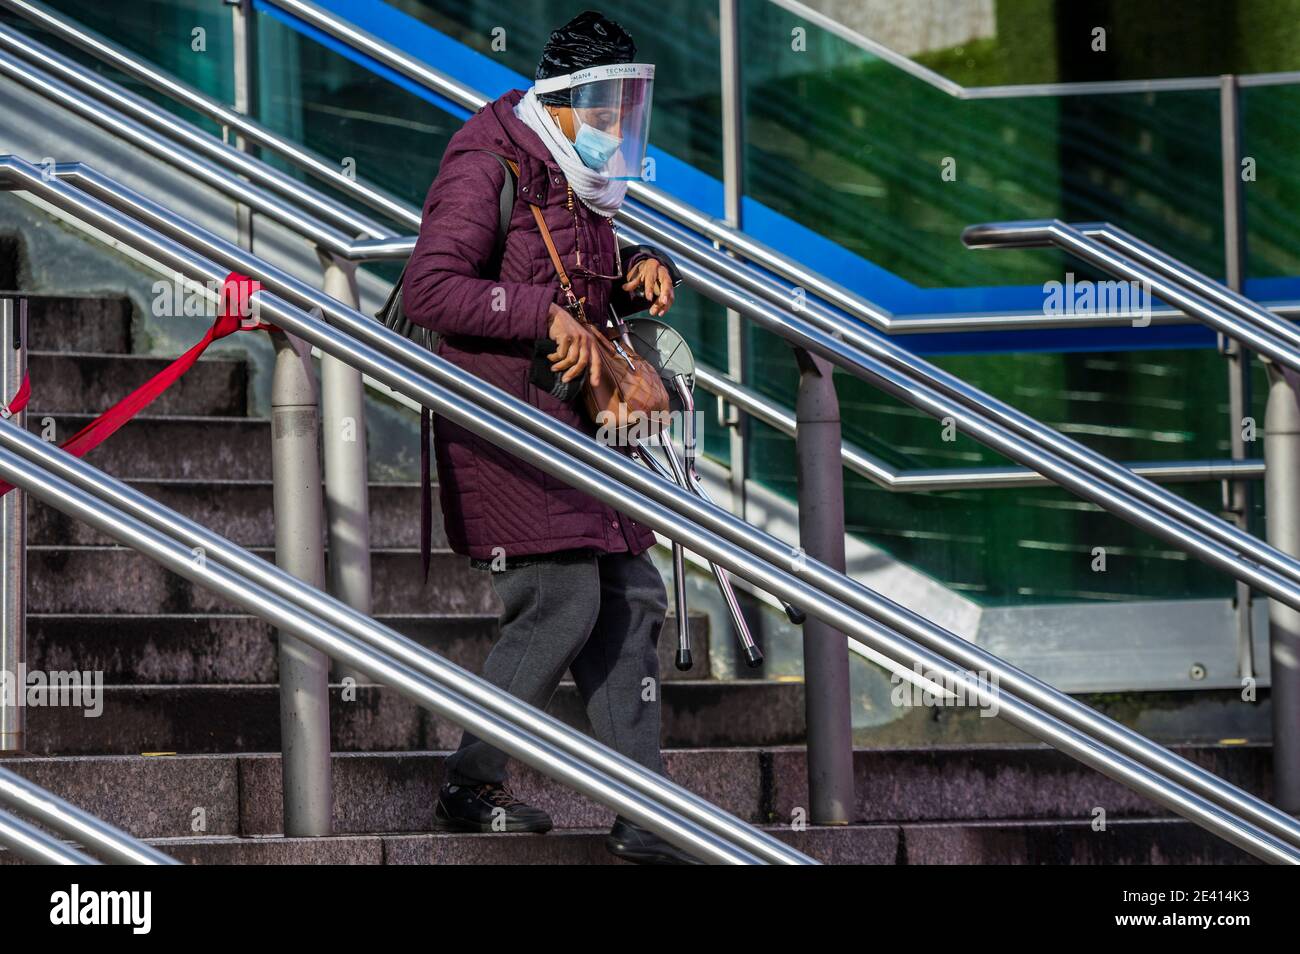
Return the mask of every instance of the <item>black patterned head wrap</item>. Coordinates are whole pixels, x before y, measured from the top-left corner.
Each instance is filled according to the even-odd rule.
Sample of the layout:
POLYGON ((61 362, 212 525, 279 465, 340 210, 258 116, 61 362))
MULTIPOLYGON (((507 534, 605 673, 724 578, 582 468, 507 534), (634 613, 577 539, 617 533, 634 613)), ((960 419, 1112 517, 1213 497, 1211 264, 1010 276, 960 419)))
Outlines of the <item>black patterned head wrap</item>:
MULTIPOLYGON (((636 55, 636 45, 631 36, 617 23, 594 11, 585 11, 551 33, 535 73, 537 80, 573 73, 594 66, 632 62, 636 55)), ((568 90, 560 90, 538 96, 542 103, 561 106, 568 105, 570 101, 568 90)))

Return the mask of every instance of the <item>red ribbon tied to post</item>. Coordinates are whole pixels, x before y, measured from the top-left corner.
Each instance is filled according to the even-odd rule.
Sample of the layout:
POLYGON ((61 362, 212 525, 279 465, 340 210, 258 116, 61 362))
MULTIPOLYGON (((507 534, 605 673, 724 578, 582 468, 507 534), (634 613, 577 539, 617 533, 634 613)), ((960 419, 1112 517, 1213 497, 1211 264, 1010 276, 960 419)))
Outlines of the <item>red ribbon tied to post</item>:
MULTIPOLYGON (((213 342, 241 330, 276 330, 275 326, 262 321, 250 322, 246 320, 251 313, 251 296, 262 288, 260 282, 233 271, 223 279, 218 317, 200 341, 146 382, 106 410, 61 445, 62 449, 80 458, 106 440, 182 377, 213 342)), ((32 390, 29 375, 25 375, 17 393, 7 406, 8 416, 17 413, 26 406, 32 390)), ((0 480, 0 497, 13 489, 12 485, 0 480)))

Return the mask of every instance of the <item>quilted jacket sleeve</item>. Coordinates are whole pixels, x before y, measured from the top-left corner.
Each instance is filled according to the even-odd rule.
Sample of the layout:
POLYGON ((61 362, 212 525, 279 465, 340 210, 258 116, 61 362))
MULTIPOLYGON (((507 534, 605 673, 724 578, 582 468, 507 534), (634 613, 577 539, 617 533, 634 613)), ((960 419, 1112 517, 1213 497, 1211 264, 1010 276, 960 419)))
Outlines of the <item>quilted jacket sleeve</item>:
POLYGON ((403 287, 403 309, 411 321, 441 334, 527 340, 547 337, 547 317, 556 293, 554 287, 480 277, 490 266, 497 242, 500 191, 505 180, 505 171, 494 157, 484 152, 468 151, 446 158, 426 198, 419 237, 406 271, 403 287))

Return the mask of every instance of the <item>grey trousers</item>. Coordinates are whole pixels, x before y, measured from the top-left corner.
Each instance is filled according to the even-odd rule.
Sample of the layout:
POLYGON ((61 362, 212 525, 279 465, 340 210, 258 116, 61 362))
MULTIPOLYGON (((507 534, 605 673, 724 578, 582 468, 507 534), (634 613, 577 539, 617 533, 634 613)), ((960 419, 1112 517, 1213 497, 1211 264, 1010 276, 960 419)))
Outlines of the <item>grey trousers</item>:
MULTIPOLYGON (((505 607, 500 618, 500 636, 484 664, 483 678, 538 708, 546 708, 566 670, 571 671, 597 740, 655 772, 664 773, 660 747, 660 693, 657 646, 668 603, 661 576, 646 552, 636 556, 623 553, 596 555, 574 562, 541 562, 492 573, 492 585, 505 607)), ((466 785, 505 781, 508 755, 465 731, 457 751, 447 760, 445 783, 466 785)))

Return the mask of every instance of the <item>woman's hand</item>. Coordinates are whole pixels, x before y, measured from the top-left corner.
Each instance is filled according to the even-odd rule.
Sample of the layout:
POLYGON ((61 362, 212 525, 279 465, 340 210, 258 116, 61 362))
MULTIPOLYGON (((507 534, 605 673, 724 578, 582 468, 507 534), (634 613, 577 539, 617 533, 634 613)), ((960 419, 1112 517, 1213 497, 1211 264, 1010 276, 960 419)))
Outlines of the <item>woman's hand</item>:
POLYGON ((622 286, 624 291, 634 294, 638 288, 645 299, 650 302, 649 312, 651 316, 659 316, 664 314, 672 307, 674 300, 674 290, 670 271, 654 258, 646 258, 637 262, 629 272, 627 281, 622 286))
POLYGON ((601 378, 601 363, 600 352, 593 339, 594 332, 559 305, 551 303, 548 321, 548 337, 557 344, 556 350, 546 356, 552 361, 551 369, 556 372, 565 371, 561 379, 567 383, 586 371, 593 386, 599 386, 601 378))

